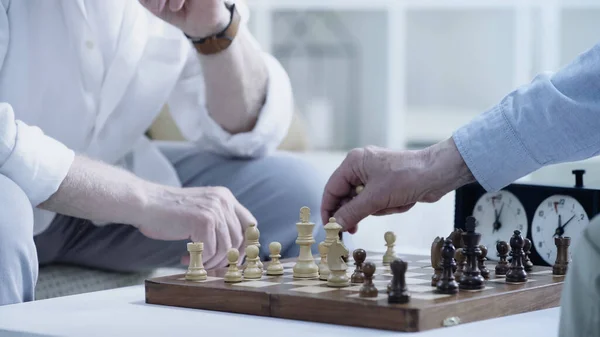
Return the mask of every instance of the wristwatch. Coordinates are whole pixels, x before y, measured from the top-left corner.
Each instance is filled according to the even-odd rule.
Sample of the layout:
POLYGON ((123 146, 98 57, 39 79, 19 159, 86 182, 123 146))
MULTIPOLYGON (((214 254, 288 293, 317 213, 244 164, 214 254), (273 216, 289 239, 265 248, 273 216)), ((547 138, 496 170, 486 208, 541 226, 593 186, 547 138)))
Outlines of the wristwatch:
POLYGON ((239 26, 241 21, 241 17, 234 4, 225 3, 225 5, 231 13, 231 18, 227 27, 222 31, 214 35, 199 39, 194 39, 188 36, 187 36, 193 44, 195 48, 200 54, 209 55, 218 53, 228 48, 232 43, 238 32, 239 26))

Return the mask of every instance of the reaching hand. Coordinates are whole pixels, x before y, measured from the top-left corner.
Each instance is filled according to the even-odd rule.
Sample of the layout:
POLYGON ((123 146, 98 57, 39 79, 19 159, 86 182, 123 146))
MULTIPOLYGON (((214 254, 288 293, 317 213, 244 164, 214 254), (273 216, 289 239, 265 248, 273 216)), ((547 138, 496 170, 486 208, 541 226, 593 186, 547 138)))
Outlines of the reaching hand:
POLYGON ((226 254, 231 247, 240 250, 240 255, 244 255, 244 231, 252 223, 257 224, 256 220, 246 208, 242 206, 228 189, 223 187, 171 188, 167 188, 160 186, 149 198, 149 204, 147 208, 147 216, 142 216, 142 221, 137 226, 143 234, 153 239, 166 240, 181 240, 202 241, 204 245, 203 261, 207 268, 227 265, 226 254))
POLYGON ((326 185, 323 197, 321 212, 323 223, 327 223, 328 218, 334 216, 343 229, 355 234, 358 222, 370 215, 384 215, 404 212, 410 209, 418 202, 435 202, 447 193, 473 180, 472 176, 452 140, 448 140, 421 151, 394 151, 376 147, 369 147, 352 150, 332 175, 326 185), (364 185, 362 192, 357 195, 353 192, 358 185, 364 185))
POLYGON ((139 0, 141 4, 158 17, 171 24, 177 27, 190 36, 197 38, 203 38, 217 33, 222 30, 228 25, 230 18, 230 14, 224 4, 224 0, 139 0))

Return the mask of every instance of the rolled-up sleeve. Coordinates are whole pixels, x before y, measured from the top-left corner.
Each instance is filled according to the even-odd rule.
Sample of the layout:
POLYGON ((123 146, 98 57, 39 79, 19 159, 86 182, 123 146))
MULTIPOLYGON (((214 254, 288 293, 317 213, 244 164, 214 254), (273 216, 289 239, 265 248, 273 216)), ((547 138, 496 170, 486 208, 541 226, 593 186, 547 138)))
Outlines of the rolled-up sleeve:
POLYGON ((530 83, 519 88, 510 93, 497 104, 454 132, 453 138, 464 160, 479 183, 488 191, 496 191, 524 176, 544 166, 565 162, 587 159, 600 153, 600 43, 580 55, 574 60, 554 74, 540 74, 530 83))
POLYGON ((16 119, 11 105, 4 103, 0 103, 0 173, 15 182, 25 192, 32 204, 36 206, 48 199, 51 195, 55 193, 66 176, 74 159, 74 152, 58 141, 45 135, 40 128, 28 125, 16 119))
MULTIPOLYGON (((287 73, 281 64, 270 54, 260 51, 267 70, 268 82, 265 101, 261 108, 254 128, 248 132, 232 134, 221 127, 210 115, 206 107, 205 84, 198 56, 192 46, 185 50, 188 55, 188 61, 183 70, 182 78, 177 83, 168 101, 169 110, 181 133, 188 140, 197 142, 199 146, 227 155, 242 157, 257 157, 262 156, 276 149, 286 136, 292 120, 294 105, 291 83, 287 73)), ((240 29, 247 30, 248 9, 243 3, 238 2, 240 13, 244 19, 240 29)), ((253 40, 259 50, 257 41, 253 40)), ((227 93, 223 93, 226 99, 227 93)))

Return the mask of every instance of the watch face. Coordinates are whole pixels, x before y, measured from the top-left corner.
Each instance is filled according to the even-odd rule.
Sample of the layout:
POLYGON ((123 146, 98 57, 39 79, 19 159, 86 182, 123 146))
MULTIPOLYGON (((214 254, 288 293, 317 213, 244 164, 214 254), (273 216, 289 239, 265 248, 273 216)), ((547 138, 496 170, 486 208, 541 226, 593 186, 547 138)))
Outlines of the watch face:
POLYGON ((532 232, 533 245, 538 253, 544 261, 550 265, 555 264, 557 249, 554 240, 555 236, 571 237, 571 247, 575 246, 582 231, 589 223, 588 215, 580 203, 572 197, 564 195, 555 195, 546 199, 538 206, 534 215, 531 228, 532 232))
POLYGON ((477 202, 473 210, 473 215, 477 221, 476 231, 481 234, 481 239, 480 243, 488 248, 488 254, 487 259, 492 260, 498 260, 497 256, 491 252, 496 252, 496 242, 503 241, 509 242, 514 230, 520 230, 523 237, 527 237, 528 225, 525 209, 517 197, 512 193, 506 190, 502 190, 498 192, 484 194, 477 202))

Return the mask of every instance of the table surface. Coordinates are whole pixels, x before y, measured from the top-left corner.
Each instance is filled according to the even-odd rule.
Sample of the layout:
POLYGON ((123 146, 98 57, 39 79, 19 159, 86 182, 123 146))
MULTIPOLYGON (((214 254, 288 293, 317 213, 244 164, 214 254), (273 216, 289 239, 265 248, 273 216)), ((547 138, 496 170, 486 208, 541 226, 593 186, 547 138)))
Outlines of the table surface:
POLYGON ((272 318, 153 305, 146 304, 144 300, 144 286, 129 287, 0 307, 0 336, 16 337, 84 336, 127 336, 185 336, 191 332, 199 336, 242 336, 249 332, 253 336, 284 336, 288 337, 327 336, 363 337, 400 335, 405 336, 429 337, 468 336, 505 337, 507 330, 520 332, 521 336, 541 336, 550 337, 557 336, 559 309, 555 308, 440 329, 417 333, 403 333, 272 318))

